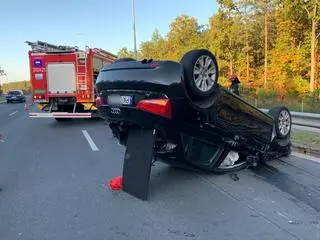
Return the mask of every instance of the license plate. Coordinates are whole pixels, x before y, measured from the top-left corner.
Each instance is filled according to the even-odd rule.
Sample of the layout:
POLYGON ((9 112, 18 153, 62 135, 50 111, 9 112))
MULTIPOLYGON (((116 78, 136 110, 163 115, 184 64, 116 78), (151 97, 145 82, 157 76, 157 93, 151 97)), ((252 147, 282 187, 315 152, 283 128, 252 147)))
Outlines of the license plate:
POLYGON ((17 97, 12 97, 12 99, 17 99, 17 97))
POLYGON ((132 96, 122 96, 116 95, 112 95, 108 97, 108 101, 109 105, 132 105, 132 96))

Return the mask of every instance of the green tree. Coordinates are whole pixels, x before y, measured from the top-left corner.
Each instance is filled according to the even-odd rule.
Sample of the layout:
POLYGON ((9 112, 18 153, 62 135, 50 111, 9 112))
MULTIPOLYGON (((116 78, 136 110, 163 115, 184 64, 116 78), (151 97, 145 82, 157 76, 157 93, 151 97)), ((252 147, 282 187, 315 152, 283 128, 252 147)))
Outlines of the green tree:
POLYGON ((314 92, 316 84, 316 78, 315 80, 316 74, 316 57, 317 45, 317 41, 320 35, 320 30, 318 33, 318 25, 320 18, 320 9, 319 11, 320 6, 320 2, 317 0, 304 0, 304 8, 308 14, 308 16, 311 21, 311 63, 310 84, 310 92, 314 92))
MULTIPOLYGON (((212 48, 221 48, 216 52, 223 53, 224 57, 222 59, 229 64, 229 76, 236 70, 234 65, 237 59, 239 53, 243 50, 244 46, 245 32, 242 30, 244 27, 241 21, 241 16, 239 13, 239 9, 238 2, 231 0, 219 0, 220 7, 216 16, 211 19, 210 24, 211 39, 218 39, 215 41, 219 45, 212 48)), ((219 60, 222 56, 219 53, 219 60)))
POLYGON ((319 23, 320 19, 320 1, 316 0, 281 0, 283 1, 278 0, 278 4, 282 6, 282 9, 286 9, 287 11, 285 16, 287 20, 290 19, 290 20, 294 19, 296 23, 300 24, 300 39, 308 41, 309 38, 310 58, 309 56, 310 62, 310 91, 314 92, 316 84, 316 54, 318 43, 318 39, 320 35, 319 23))
POLYGON ((158 60, 164 59, 167 55, 168 50, 165 45, 166 45, 166 41, 161 35, 158 30, 156 28, 152 35, 151 40, 143 42, 142 42, 140 47, 141 55, 144 57, 142 58, 153 59, 160 59, 158 60))
POLYGON ((167 35, 168 42, 170 43, 169 50, 172 59, 177 60, 181 58, 184 53, 192 49, 199 48, 203 48, 203 41, 201 41, 204 34, 202 30, 204 26, 200 26, 195 18, 185 15, 181 15, 176 18, 169 26, 169 31, 167 35))
MULTIPOLYGON (((135 53, 133 51, 129 51, 126 47, 124 47, 120 49, 117 54, 118 58, 127 58, 125 57, 135 58, 135 53)), ((139 54, 138 55, 139 57, 139 54)))
MULTIPOLYGON (((209 20, 208 25, 199 25, 196 18, 186 15, 177 16, 170 25, 168 33, 162 36, 156 28, 150 39, 141 43, 139 50, 139 58, 145 58, 179 60, 185 52, 197 48, 206 48, 213 52, 218 61, 220 72, 220 82, 224 85, 229 84, 228 79, 231 73, 237 73, 240 78, 243 87, 247 87, 254 90, 250 92, 259 92, 262 88, 265 93, 276 90, 281 97, 288 94, 295 95, 304 95, 308 92, 307 85, 311 91, 316 88, 319 77, 320 63, 315 59, 320 57, 320 52, 316 52, 319 46, 318 38, 320 34, 319 21, 319 0, 218 0, 219 9, 209 20)), ((133 52, 124 47, 119 52, 119 57, 134 57, 133 52)))

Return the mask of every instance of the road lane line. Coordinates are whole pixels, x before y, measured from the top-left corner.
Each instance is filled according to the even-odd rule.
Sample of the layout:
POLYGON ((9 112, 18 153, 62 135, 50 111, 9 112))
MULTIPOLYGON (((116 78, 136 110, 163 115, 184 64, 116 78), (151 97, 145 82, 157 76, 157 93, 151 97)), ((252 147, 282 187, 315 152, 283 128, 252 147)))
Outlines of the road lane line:
POLYGON ((19 111, 16 111, 11 113, 10 112, 9 116, 12 116, 18 112, 19 111))
POLYGON ((97 147, 87 131, 86 130, 82 130, 82 132, 89 144, 93 152, 94 151, 99 151, 99 148, 97 147))

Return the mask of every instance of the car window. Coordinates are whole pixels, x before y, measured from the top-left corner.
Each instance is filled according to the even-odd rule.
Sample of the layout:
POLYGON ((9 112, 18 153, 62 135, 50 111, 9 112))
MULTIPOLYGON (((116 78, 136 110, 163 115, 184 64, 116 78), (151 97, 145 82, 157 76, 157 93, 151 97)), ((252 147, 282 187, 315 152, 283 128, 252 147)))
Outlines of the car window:
POLYGON ((208 165, 212 163, 216 158, 217 157, 219 157, 219 153, 220 147, 212 144, 207 143, 198 139, 194 139, 192 143, 191 147, 189 150, 189 154, 190 160, 199 164, 204 165, 208 165))
POLYGON ((8 95, 21 95, 21 92, 17 91, 10 91, 9 90, 8 95))

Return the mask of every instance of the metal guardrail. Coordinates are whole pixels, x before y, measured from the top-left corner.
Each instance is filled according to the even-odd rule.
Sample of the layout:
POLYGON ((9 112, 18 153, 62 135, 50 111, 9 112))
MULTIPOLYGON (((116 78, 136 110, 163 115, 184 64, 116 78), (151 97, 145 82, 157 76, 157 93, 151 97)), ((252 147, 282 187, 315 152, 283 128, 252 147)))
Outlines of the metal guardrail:
MULTIPOLYGON (((314 113, 310 113, 294 112, 290 112, 292 116, 292 119, 293 125, 297 125, 307 127, 320 129, 320 114, 314 113)), ((266 113, 270 110, 268 109, 259 109, 266 113)))

